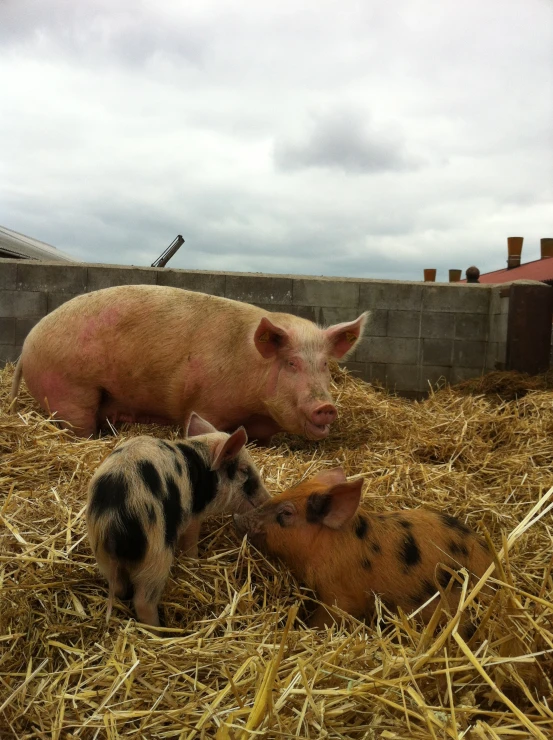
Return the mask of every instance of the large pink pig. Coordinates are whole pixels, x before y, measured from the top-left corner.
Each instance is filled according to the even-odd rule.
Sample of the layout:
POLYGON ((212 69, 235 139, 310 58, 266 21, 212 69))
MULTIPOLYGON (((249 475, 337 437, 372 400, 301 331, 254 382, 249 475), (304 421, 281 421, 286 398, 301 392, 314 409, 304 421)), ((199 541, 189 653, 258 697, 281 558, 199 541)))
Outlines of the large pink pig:
POLYGON ((193 410, 222 431, 244 425, 249 436, 265 443, 280 429, 318 440, 326 437, 337 414, 329 393, 329 358, 344 358, 353 348, 362 334, 366 313, 353 321, 321 329, 310 321, 284 313, 270 313, 251 305, 224 298, 163 286, 130 285, 104 289, 73 298, 42 319, 27 336, 12 385, 12 398, 16 397, 22 375, 32 395, 45 408, 73 427, 76 434, 87 437, 96 433, 106 420, 154 422, 186 425, 193 410))

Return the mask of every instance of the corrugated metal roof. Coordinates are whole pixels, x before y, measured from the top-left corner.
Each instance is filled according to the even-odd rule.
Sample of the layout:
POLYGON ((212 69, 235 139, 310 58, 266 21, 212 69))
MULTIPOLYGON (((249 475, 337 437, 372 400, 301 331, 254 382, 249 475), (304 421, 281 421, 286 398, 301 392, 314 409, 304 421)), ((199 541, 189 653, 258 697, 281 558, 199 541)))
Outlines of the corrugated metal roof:
MULTIPOLYGON (((518 267, 508 269, 506 268, 482 274, 480 273, 479 282, 484 284, 503 283, 521 279, 541 281, 553 279, 553 258, 545 257, 544 258, 523 264, 518 267)), ((466 283, 466 280, 461 281, 466 283)))
POLYGON ((50 260, 72 262, 79 262, 79 261, 50 245, 7 228, 0 225, 0 256, 24 259, 46 260, 50 260))

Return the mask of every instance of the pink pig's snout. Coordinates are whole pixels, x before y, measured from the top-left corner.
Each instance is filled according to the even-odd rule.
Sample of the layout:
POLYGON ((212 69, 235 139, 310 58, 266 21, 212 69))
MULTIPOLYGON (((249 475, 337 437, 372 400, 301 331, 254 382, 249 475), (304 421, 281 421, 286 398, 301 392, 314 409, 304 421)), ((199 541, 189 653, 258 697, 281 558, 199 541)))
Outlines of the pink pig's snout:
POLYGON ((305 430, 307 436, 312 439, 321 439, 329 435, 329 426, 337 419, 337 411, 333 404, 327 402, 319 405, 306 414, 307 420, 305 430))
POLYGON ((337 416, 337 412, 334 406, 329 403, 324 403, 311 412, 311 420, 315 425, 320 426, 329 425, 334 422, 337 416))

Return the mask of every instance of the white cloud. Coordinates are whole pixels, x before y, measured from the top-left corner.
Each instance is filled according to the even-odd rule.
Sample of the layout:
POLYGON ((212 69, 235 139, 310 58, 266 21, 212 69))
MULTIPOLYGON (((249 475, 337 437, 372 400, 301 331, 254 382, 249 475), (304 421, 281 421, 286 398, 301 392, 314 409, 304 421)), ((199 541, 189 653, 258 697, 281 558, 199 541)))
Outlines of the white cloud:
POLYGON ((354 0, 264 3, 215 1, 192 4, 173 1, 8 0, 0 5, 0 84, 4 97, 0 122, 0 223, 55 245, 83 260, 150 264, 179 232, 187 239, 171 266, 421 279, 423 267, 465 267, 475 262, 483 271, 504 266, 506 236, 524 233, 526 259, 537 257, 539 237, 552 235, 553 203, 551 138, 553 22, 549 0, 499 0, 438 3, 427 0, 358 3, 354 0))

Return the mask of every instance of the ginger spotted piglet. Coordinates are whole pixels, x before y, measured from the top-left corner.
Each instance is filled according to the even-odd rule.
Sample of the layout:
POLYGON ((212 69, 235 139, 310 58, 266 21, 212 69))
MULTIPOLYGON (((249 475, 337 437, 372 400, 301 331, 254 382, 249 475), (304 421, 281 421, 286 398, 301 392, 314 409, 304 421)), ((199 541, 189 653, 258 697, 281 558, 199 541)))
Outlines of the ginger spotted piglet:
POLYGON ((246 431, 241 427, 231 435, 216 430, 197 415, 193 413, 187 432, 192 438, 171 442, 146 436, 136 437, 120 445, 103 461, 90 482, 86 519, 91 545, 101 571, 108 581, 110 597, 107 615, 109 620, 114 596, 132 599, 138 620, 153 626, 159 626, 158 604, 169 574, 175 551, 178 547, 191 556, 197 556, 198 535, 202 521, 210 514, 241 512, 258 505, 269 498, 249 453, 244 447, 247 441, 246 431))
MULTIPOLYGON (((348 482, 341 468, 319 473, 313 478, 274 497, 255 510, 234 516, 237 529, 262 551, 283 561, 299 579, 316 592, 319 600, 329 607, 319 606, 309 620, 312 627, 325 626, 333 620, 332 605, 360 619, 373 617, 376 593, 389 608, 401 607, 407 613, 426 603, 441 588, 446 588, 452 576, 440 563, 453 570, 465 567, 472 576, 481 577, 492 561, 486 545, 462 522, 448 515, 420 509, 377 514, 359 508, 363 480, 348 482)), ((448 594, 449 608, 456 609, 461 589, 455 582, 448 594)), ((421 610, 422 618, 427 622, 438 603, 434 600, 421 610)))

